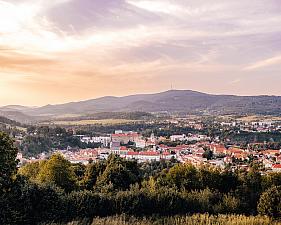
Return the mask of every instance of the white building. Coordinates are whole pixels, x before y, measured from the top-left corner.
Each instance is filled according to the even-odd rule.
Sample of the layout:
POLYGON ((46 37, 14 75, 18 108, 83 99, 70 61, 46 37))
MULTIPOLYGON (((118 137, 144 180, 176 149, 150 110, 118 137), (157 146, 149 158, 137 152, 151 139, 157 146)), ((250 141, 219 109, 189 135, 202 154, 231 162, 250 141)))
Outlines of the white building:
POLYGON ((146 141, 141 139, 137 140, 135 142, 137 148, 145 148, 146 146, 146 141))
POLYGON ((184 134, 180 135, 174 135, 170 136, 170 140, 173 141, 184 141, 186 139, 186 135, 184 134))

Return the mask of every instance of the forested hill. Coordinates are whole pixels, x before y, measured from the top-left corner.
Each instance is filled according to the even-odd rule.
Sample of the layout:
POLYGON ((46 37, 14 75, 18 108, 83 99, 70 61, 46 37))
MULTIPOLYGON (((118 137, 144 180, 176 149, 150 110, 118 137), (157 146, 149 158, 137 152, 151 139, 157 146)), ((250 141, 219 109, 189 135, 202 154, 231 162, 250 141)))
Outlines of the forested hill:
POLYGON ((246 96, 224 95, 217 95, 209 94, 188 90, 171 90, 169 91, 153 94, 143 94, 120 97, 114 97, 110 96, 84 101, 55 105, 48 105, 36 108, 29 108, 18 111, 30 116, 55 116, 67 114, 76 114, 83 115, 101 112, 133 112, 137 111, 148 112, 182 112, 196 114, 209 114, 213 115, 230 114, 252 114, 273 115, 277 115, 281 114, 281 96, 246 96))
POLYGON ((21 126, 21 123, 17 122, 13 120, 11 120, 5 117, 1 116, 0 117, 0 124, 4 124, 14 126, 21 126))

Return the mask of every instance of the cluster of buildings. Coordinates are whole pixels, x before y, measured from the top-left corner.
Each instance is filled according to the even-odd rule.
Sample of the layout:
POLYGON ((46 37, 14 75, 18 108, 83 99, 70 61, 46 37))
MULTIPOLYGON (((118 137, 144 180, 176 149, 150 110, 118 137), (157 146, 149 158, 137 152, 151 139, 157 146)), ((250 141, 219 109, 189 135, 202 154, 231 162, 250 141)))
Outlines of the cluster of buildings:
POLYGON ((242 131, 249 132, 268 132, 281 131, 281 121, 264 120, 260 121, 243 122, 236 120, 238 121, 230 122, 221 122, 220 125, 223 126, 230 127, 234 127, 238 128, 242 131))
MULTIPOLYGON (((132 131, 127 131, 117 130, 112 134, 95 137, 84 135, 74 135, 80 138, 80 141, 84 143, 100 143, 100 147, 92 149, 77 149, 55 150, 60 153, 72 163, 81 163, 86 164, 92 161, 107 159, 110 154, 114 154, 118 155, 122 158, 129 160, 136 160, 139 162, 147 162, 165 160, 176 160, 182 163, 190 163, 194 165, 210 164, 221 168, 230 167, 234 169, 239 168, 243 168, 247 169, 250 160, 254 160, 263 165, 266 170, 273 171, 281 171, 281 150, 262 149, 254 150, 249 145, 246 150, 235 146, 226 146, 216 139, 212 139, 206 135, 198 134, 172 134, 169 138, 157 137, 152 133, 150 137, 144 137, 139 133, 132 131), (211 157, 206 157, 206 151, 211 152, 211 157), (182 143, 176 146, 167 143, 182 143)), ((237 122, 221 122, 220 126, 238 127, 242 130, 257 132, 262 132, 266 130, 276 130, 280 128, 278 124, 271 121, 263 121, 261 122, 251 122, 247 123, 237 122)), ((198 123, 191 121, 185 122, 187 126, 201 129, 203 127, 202 122, 198 123)), ((44 153, 36 158, 29 159, 29 161, 41 160, 47 158, 49 155, 44 153)), ((18 159, 22 162, 25 160, 22 155, 18 155, 18 159)), ((177 124, 177 120, 169 122, 177 124)))
MULTIPOLYGON (((220 144, 210 144, 209 146, 215 157, 219 157, 224 156, 223 161, 231 165, 236 160, 240 160, 240 162, 251 159, 262 164, 266 170, 279 171, 281 172, 281 150, 275 150, 271 149, 255 151, 256 150, 246 149, 241 149, 237 147, 232 147, 226 148, 224 145, 220 144)), ((247 167, 247 164, 243 164, 243 163, 238 166, 247 167)))
POLYGON ((183 134, 179 135, 171 135, 170 138, 171 141, 185 141, 189 142, 198 141, 196 142, 201 141, 206 141, 210 140, 210 137, 206 136, 208 135, 193 134, 189 133, 188 135, 183 134))

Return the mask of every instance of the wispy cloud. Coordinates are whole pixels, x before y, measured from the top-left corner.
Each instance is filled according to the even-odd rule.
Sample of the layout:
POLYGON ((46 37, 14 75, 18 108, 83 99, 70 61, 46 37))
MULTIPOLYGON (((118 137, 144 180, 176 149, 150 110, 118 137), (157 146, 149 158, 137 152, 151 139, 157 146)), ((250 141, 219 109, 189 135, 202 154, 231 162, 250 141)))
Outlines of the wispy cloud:
POLYGON ((256 62, 244 68, 244 70, 248 71, 257 70, 262 68, 271 67, 269 66, 279 65, 281 69, 281 55, 280 55, 278 56, 277 56, 266 59, 259 61, 256 62))

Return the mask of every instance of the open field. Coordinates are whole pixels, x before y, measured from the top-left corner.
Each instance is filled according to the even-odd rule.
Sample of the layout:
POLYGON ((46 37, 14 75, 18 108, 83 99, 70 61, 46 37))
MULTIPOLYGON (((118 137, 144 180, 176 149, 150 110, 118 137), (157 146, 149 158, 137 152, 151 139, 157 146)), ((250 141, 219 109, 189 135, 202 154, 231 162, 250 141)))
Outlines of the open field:
POLYGON ((281 121, 281 117, 273 116, 258 116, 252 115, 254 116, 248 116, 239 118, 238 120, 242 121, 243 122, 250 122, 264 120, 280 121, 281 121))
MULTIPOLYGON (((91 221, 85 220, 81 220, 68 223, 66 225, 280 225, 281 223, 277 221, 273 221, 267 217, 256 216, 256 217, 252 216, 248 217, 239 215, 222 215, 216 216, 205 214, 196 214, 191 216, 181 216, 157 218, 139 218, 124 216, 126 215, 119 216, 100 218, 96 218, 91 221)), ((56 223, 49 223, 49 225, 56 225, 56 223)))
POLYGON ((39 124, 44 125, 62 125, 67 126, 67 125, 71 126, 75 126, 75 125, 79 126, 84 125, 92 125, 96 124, 109 125, 122 124, 126 124, 130 123, 139 122, 139 120, 135 120, 119 119, 105 119, 101 120, 82 120, 64 121, 64 120, 48 122, 43 122, 39 124))

